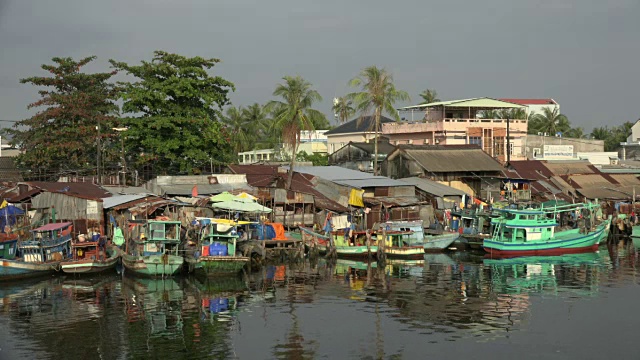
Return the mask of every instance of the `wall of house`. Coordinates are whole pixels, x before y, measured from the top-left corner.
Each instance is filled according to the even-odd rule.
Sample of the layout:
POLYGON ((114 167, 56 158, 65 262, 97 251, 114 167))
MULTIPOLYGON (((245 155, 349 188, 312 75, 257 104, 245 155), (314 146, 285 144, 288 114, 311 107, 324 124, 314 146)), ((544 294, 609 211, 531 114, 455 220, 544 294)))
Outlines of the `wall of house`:
POLYGON ((544 145, 572 145, 575 158, 578 152, 604 152, 604 141, 602 140, 576 139, 551 136, 527 135, 524 139, 521 156, 528 159, 534 159, 534 153, 538 154, 536 158, 540 158, 544 157, 544 145))
POLYGON ((631 131, 632 131, 631 135, 627 138, 627 142, 640 142, 640 120, 639 120, 632 126, 631 131))
POLYGON ((327 140, 328 153, 330 154, 345 146, 350 142, 365 142, 373 138, 374 140, 375 134, 371 133, 351 133, 349 134, 333 134, 327 135, 328 142, 327 140))
POLYGON ((535 114, 541 114, 543 113, 545 108, 547 108, 551 110, 557 109, 558 113, 560 113, 560 105, 558 104, 529 104, 528 106, 527 104, 527 109, 528 115, 535 114))

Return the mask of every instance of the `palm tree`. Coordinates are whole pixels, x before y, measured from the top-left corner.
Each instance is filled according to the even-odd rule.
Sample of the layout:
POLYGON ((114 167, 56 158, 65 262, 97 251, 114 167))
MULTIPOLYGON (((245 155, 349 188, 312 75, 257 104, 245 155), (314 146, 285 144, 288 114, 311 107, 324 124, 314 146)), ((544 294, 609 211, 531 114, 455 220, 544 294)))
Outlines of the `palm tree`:
POLYGON ((563 114, 559 113, 559 110, 556 108, 551 109, 545 106, 542 113, 533 115, 530 119, 534 122, 535 127, 537 128, 538 132, 544 132, 553 135, 559 132, 564 132, 570 129, 570 124, 568 118, 563 114))
POLYGON ((273 100, 268 103, 266 109, 273 114, 274 122, 274 127, 281 130, 283 142, 291 147, 292 152, 287 183, 287 188, 291 188, 295 160, 300 140, 302 130, 314 130, 314 123, 319 123, 323 121, 327 122, 325 115, 318 111, 311 108, 314 103, 322 101, 322 98, 318 92, 312 89, 312 84, 305 80, 299 76, 284 76, 284 84, 278 84, 272 95, 282 98, 282 100, 273 100))
POLYGON ((374 115, 373 129, 375 133, 374 144, 374 175, 378 175, 378 136, 380 129, 380 119, 383 112, 393 117, 396 121, 400 121, 399 115, 393 104, 397 101, 408 101, 410 98, 407 92, 396 89, 394 84, 392 75, 384 69, 379 68, 375 66, 370 66, 362 70, 358 76, 350 81, 349 85, 353 87, 361 87, 361 91, 348 94, 347 98, 353 100, 356 105, 356 109, 361 113, 360 121, 373 111, 374 115))
POLYGON ((339 124, 343 124, 349 120, 349 118, 355 114, 355 109, 353 106, 353 102, 345 97, 339 97, 334 100, 334 104, 332 109, 338 118, 339 124))
POLYGON ((279 141, 278 135, 273 126, 273 121, 270 117, 264 106, 257 103, 254 103, 243 110, 243 115, 250 130, 253 134, 253 137, 257 144, 261 144, 261 148, 265 146, 268 147, 274 147, 279 141))
POLYGON ((598 127, 593 129, 591 133, 591 138, 597 140, 603 140, 605 141, 610 138, 611 134, 611 132, 608 128, 607 126, 603 127, 598 127))
POLYGON ((427 104, 442 101, 437 97, 437 93, 436 90, 432 89, 427 89, 418 95, 423 98, 424 102, 421 104, 427 104))
POLYGON ((585 134, 584 133, 584 129, 581 127, 575 127, 577 128, 572 128, 566 131, 563 135, 564 137, 571 138, 581 139, 584 138, 585 134))
POLYGON ((498 111, 494 110, 483 110, 480 112, 480 116, 484 119, 495 119, 499 118, 499 114, 498 111))
POLYGON ((227 109, 226 116, 222 116, 222 122, 233 136, 231 138, 231 144, 235 154, 246 150, 252 139, 252 135, 250 131, 250 127, 244 114, 246 109, 241 106, 239 107, 231 107, 227 109))
POLYGON ((526 111, 522 108, 514 108, 510 109, 503 109, 493 113, 500 119, 526 119, 527 115, 526 111))

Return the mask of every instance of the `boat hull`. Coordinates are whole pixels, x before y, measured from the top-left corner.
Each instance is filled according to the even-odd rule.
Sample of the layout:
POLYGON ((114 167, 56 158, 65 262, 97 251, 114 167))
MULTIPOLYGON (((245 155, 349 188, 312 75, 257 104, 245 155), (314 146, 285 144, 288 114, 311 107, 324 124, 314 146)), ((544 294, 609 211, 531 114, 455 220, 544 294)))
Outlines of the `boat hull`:
POLYGON ((388 247, 383 250, 387 258, 404 259, 423 259, 425 250, 423 246, 407 246, 403 247, 388 247))
POLYGON ((543 242, 517 243, 500 242, 488 239, 484 240, 484 248, 486 252, 493 256, 502 257, 530 256, 539 256, 573 254, 597 251, 601 239, 605 234, 605 229, 606 225, 602 225, 595 231, 585 235, 577 233, 573 236, 563 238, 559 237, 543 242))
POLYGON ((371 246, 368 248, 365 246, 336 246, 336 253, 338 257, 353 258, 363 258, 371 256, 375 256, 378 250, 378 246, 371 246))
POLYGON ((122 262, 125 268, 135 274, 145 276, 168 276, 175 275, 182 267, 184 260, 182 256, 170 255, 160 255, 140 256, 126 255, 122 255, 122 262))
POLYGON ((239 273, 250 260, 248 257, 232 256, 207 256, 203 257, 199 257, 195 262, 194 267, 196 272, 209 276, 215 276, 235 274, 239 273))
POLYGON ((4 281, 49 275, 54 274, 59 268, 61 262, 37 263, 30 263, 17 260, 0 260, 0 281, 4 281))
POLYGON ((460 237, 460 233, 449 233, 445 234, 430 236, 426 236, 425 241, 423 245, 425 252, 433 252, 442 251, 448 248, 452 244, 460 237))
POLYGON ((76 274, 95 273, 101 272, 109 270, 114 269, 116 265, 118 260, 118 256, 114 256, 103 260, 85 260, 73 261, 65 262, 61 264, 61 268, 64 273, 76 274))

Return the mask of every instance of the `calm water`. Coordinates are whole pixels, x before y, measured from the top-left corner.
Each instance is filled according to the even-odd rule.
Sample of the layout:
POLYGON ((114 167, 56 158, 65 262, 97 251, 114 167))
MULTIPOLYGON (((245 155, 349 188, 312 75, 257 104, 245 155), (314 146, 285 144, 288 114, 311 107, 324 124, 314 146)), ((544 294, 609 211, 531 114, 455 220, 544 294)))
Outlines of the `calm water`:
POLYGON ((349 261, 307 263, 296 265, 269 266, 240 278, 202 281, 192 277, 160 280, 140 279, 115 274, 90 278, 56 277, 0 286, 0 359, 193 359, 197 358, 286 359, 322 358, 327 359, 481 359, 511 358, 526 359, 601 359, 607 357, 638 358, 637 351, 640 297, 640 275, 636 267, 639 253, 631 242, 613 247, 602 246, 599 253, 557 257, 528 258, 508 261, 484 259, 481 254, 461 253, 426 255, 424 263, 391 264, 384 267, 349 261))

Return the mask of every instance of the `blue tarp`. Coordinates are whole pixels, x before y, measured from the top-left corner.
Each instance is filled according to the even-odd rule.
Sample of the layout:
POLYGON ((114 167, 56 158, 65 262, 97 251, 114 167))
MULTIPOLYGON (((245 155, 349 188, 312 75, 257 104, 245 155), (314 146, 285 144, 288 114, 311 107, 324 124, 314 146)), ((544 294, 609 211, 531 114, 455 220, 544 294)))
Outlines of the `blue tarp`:
POLYGON ((256 230, 257 238, 260 240, 270 240, 276 237, 276 234, 274 229, 271 225, 267 225, 261 224, 260 225, 250 226, 255 228, 256 230))
POLYGON ((10 205, 0 209, 0 231, 4 231, 4 227, 8 225, 13 226, 16 222, 17 216, 24 215, 24 211, 14 206, 10 205))

